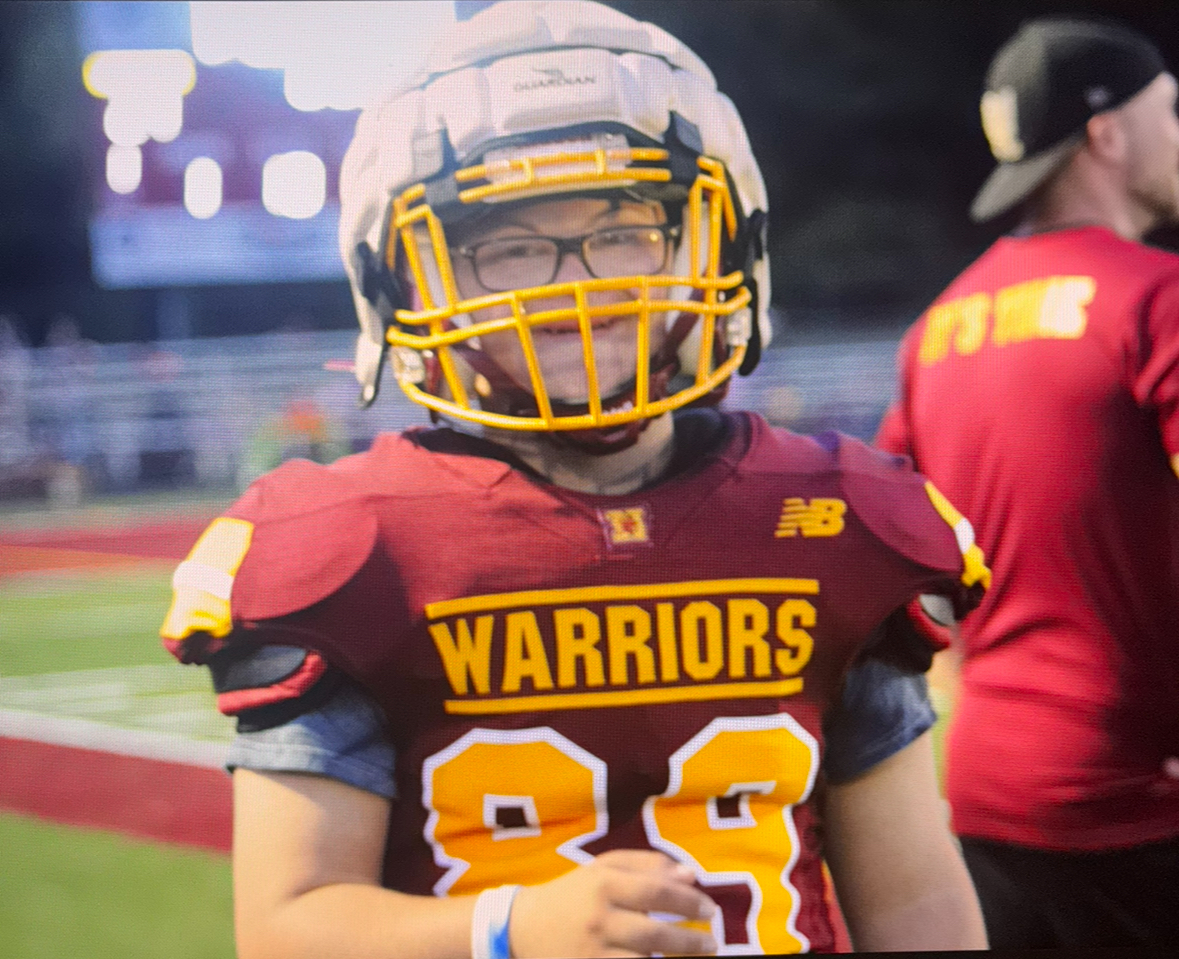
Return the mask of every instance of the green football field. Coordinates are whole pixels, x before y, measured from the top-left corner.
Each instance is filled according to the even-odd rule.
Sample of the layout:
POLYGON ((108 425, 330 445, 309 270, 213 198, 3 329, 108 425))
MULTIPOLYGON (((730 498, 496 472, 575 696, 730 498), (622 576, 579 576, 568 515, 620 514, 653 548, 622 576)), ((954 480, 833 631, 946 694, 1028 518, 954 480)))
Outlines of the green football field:
MULTIPOLYGON (((111 833, 56 824, 25 815, 0 812, 0 959, 164 959, 233 957, 230 863, 226 855, 138 840, 111 833)), ((0 707, 89 720, 134 729, 179 733, 196 738, 215 739, 229 736, 229 723, 216 714, 205 671, 180 667, 161 647, 156 634, 169 602, 172 561, 147 560, 106 569, 30 572, 0 577, 0 707)))
POLYGON ((5 611, 0 620, 0 676, 6 677, 171 662, 170 658, 155 637, 169 603, 172 562, 146 561, 114 571, 45 571, 0 580, 0 603, 5 611))
MULTIPOLYGON (((170 733, 203 740, 226 740, 231 734, 230 722, 217 714, 205 670, 178 666, 158 643, 157 630, 169 604, 172 561, 146 560, 103 568, 33 571, 0 578, 0 711, 17 709, 105 723, 133 730, 170 733)), ((0 813, 0 959, 169 959, 233 957, 230 868, 227 856, 51 823, 13 813, 0 813)), ((935 688, 935 701, 944 712, 949 698, 935 688)), ((941 722, 934 735, 940 748, 941 722)))
POLYGON ((230 869, 226 856, 130 840, 114 834, 55 825, 12 814, 0 814, 0 941, 0 955, 6 959, 210 959, 233 956, 230 869))

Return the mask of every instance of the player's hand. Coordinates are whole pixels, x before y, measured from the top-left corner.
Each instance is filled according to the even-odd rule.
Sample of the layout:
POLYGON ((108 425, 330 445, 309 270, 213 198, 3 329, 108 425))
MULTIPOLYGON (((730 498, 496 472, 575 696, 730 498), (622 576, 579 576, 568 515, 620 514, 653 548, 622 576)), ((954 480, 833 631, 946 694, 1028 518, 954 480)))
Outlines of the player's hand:
POLYGON ((521 888, 512 907, 509 931, 512 954, 519 959, 611 957, 710 955, 716 952, 716 942, 709 932, 700 930, 700 920, 708 920, 717 910, 715 903, 693 885, 693 871, 658 852, 647 850, 614 850, 603 854, 559 878, 540 885, 521 888), (695 921, 696 928, 649 917, 648 913, 671 914, 695 921))

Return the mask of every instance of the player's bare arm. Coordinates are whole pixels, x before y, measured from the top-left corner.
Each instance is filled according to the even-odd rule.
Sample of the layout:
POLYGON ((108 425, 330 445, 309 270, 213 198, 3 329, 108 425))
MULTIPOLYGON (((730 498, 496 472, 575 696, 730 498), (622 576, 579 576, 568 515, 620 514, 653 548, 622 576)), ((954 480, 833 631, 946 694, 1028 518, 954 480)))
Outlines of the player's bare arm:
MULTIPOLYGON (((470 959, 474 895, 445 898, 409 895, 380 887, 381 863, 389 810, 387 800, 329 778, 299 774, 264 774, 242 769, 234 773, 234 850, 235 920, 239 959, 311 959, 344 955, 364 959, 470 959)), ((716 909, 711 900, 692 885, 692 872, 649 849, 611 851, 551 882, 520 890, 512 910, 509 930, 512 957, 519 959, 712 954, 716 944, 709 933, 650 918, 648 912, 681 915, 688 919, 709 919, 716 909)))
POLYGON ((981 913, 971 880, 953 839, 936 777, 930 733, 926 733, 858 778, 829 787, 826 808, 828 830, 827 857, 854 947, 860 951, 986 949, 987 941, 981 913))

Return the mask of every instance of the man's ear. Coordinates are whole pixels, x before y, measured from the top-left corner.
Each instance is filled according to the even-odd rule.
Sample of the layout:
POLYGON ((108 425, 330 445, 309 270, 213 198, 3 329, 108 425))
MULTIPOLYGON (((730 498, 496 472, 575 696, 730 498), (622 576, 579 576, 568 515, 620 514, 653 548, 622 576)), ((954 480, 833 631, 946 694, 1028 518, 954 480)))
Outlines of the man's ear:
POLYGON ((1086 127, 1087 149, 1098 161, 1109 164, 1119 164, 1125 161, 1128 151, 1128 139, 1122 119, 1116 111, 1111 110, 1096 114, 1087 121, 1086 127))

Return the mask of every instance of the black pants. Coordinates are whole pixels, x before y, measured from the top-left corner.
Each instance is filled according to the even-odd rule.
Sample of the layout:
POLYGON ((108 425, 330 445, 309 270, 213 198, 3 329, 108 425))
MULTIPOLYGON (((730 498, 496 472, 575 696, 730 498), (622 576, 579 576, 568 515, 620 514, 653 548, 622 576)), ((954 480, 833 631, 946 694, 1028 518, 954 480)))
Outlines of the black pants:
POLYGON ((964 857, 979 895, 992 949, 1115 946, 1167 947, 1168 954, 1179 956, 1179 839, 1108 852, 1052 852, 964 837, 961 841, 964 857))

